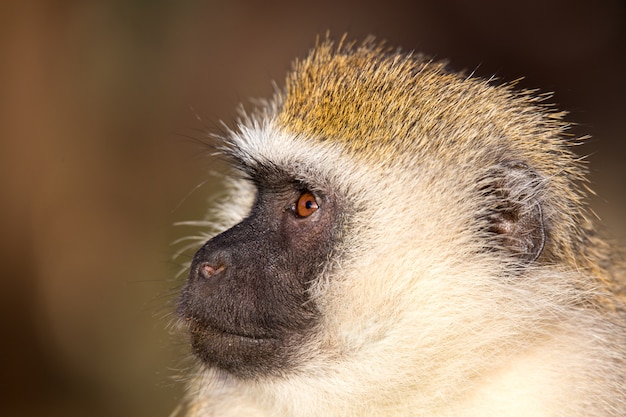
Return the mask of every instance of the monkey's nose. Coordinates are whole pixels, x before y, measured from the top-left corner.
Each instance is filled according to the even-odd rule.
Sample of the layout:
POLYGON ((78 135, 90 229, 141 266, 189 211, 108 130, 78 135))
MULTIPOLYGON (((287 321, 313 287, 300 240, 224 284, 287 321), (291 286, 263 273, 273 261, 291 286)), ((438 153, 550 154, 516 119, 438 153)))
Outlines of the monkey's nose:
POLYGON ((224 270, 226 266, 222 265, 215 266, 207 262, 205 262, 200 265, 199 270, 201 276, 206 279, 210 278, 218 274, 224 270))

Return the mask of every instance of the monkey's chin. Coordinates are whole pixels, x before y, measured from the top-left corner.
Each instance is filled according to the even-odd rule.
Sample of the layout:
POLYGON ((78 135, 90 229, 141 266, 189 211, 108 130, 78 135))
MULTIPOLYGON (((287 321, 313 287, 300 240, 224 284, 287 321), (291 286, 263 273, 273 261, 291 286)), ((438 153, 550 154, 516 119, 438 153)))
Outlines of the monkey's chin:
POLYGON ((247 379, 274 373, 280 369, 284 363, 281 353, 281 340, 273 337, 258 337, 233 333, 208 326, 204 326, 194 323, 189 328, 192 349, 196 357, 200 359, 204 365, 224 371, 238 377, 247 379))

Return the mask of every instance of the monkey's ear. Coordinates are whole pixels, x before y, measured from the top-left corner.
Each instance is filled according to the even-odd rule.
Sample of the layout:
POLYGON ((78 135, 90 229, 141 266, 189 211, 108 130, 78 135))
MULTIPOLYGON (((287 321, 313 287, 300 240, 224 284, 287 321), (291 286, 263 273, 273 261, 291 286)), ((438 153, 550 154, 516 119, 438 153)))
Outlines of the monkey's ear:
POLYGON ((525 163, 517 161, 506 161, 492 168, 488 174, 482 190, 489 205, 486 217, 489 235, 495 242, 495 247, 505 250, 523 263, 531 263, 539 258, 545 245, 546 236, 541 195, 541 177, 525 163))

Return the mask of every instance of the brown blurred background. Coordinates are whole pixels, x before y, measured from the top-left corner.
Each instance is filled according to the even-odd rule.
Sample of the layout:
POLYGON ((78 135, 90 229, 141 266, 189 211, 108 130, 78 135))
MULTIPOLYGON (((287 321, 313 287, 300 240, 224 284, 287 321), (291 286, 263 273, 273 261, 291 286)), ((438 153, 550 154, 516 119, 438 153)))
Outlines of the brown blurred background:
POLYGON ((219 187, 208 173, 215 168, 201 147, 186 136, 202 136, 192 130, 233 120, 238 102, 272 93, 271 81, 280 83, 294 56, 303 56, 314 42, 315 36, 328 30, 360 39, 370 33, 409 50, 414 49, 451 61, 451 66, 507 81, 523 77, 520 86, 556 92, 552 101, 569 112, 577 134, 594 136, 579 152, 590 157, 592 186, 598 193, 592 205, 616 237, 626 240, 626 186, 626 9, 624 1, 537 1, 508 3, 499 1, 289 1, 14 1, 0 2, 0 325, 0 416, 168 416, 182 395, 182 387, 174 379, 185 343, 168 333, 167 326, 180 279, 174 279, 181 260, 170 260, 175 250, 168 243, 189 231, 171 224, 203 215, 205 199, 219 187))

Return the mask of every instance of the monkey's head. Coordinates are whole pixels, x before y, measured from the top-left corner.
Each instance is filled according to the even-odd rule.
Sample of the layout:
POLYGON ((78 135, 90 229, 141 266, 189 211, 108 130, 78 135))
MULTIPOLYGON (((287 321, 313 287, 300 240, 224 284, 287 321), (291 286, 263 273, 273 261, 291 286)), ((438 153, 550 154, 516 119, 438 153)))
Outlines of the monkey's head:
POLYGON ((226 135, 219 147, 240 174, 231 182, 232 199, 220 207, 224 230, 196 251, 177 311, 190 330, 193 351, 208 371, 244 384, 256 381, 306 380, 329 391, 371 389, 383 391, 397 383, 419 386, 425 398, 434 399, 479 374, 487 359, 493 363, 550 332, 565 306, 590 302, 586 289, 604 284, 548 273, 588 267, 579 255, 593 259, 584 238, 587 221, 577 184, 584 176, 564 138, 562 115, 548 109, 533 95, 447 71, 445 65, 417 55, 395 52, 370 41, 358 46, 323 42, 306 59, 295 64, 284 89, 254 112, 243 116, 236 129, 226 135))

